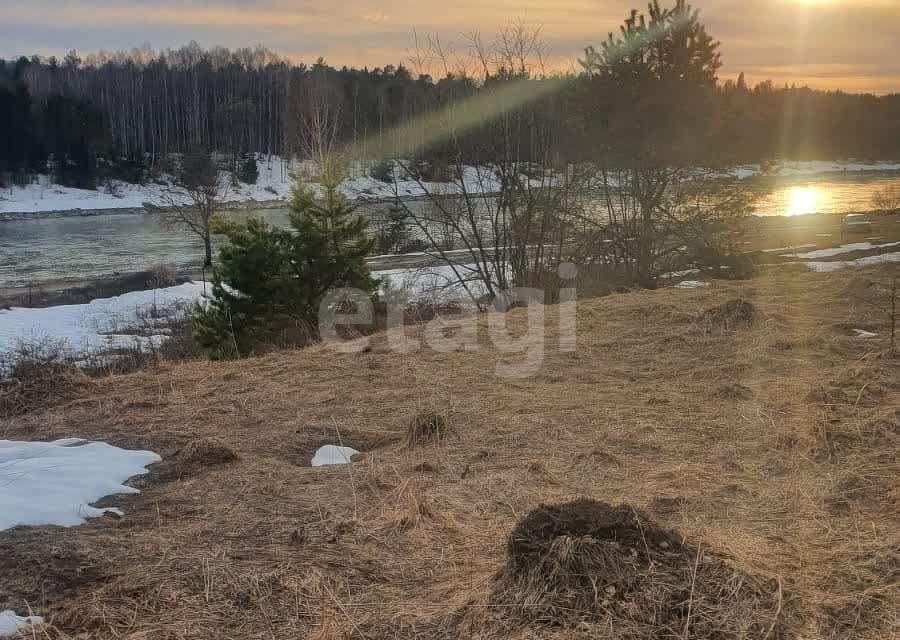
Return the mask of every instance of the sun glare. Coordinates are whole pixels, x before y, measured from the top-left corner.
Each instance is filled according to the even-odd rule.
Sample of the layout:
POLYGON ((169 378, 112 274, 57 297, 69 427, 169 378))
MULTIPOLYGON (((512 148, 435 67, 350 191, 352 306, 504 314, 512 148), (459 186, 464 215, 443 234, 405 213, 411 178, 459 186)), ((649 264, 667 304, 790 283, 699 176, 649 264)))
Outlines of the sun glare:
POLYGON ((795 216, 815 213, 822 197, 819 189, 814 187, 795 187, 790 189, 788 196, 786 215, 795 216))

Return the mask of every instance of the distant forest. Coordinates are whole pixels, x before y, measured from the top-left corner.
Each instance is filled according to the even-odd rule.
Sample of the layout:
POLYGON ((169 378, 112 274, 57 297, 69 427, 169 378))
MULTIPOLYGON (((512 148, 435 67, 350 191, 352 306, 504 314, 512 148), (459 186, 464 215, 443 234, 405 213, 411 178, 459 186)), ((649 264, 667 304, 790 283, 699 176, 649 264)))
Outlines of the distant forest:
MULTIPOLYGON (((0 60, 0 174, 20 177, 54 168, 61 183, 96 184, 96 171, 134 182, 146 180, 155 164, 171 154, 201 150, 240 157, 255 153, 292 157, 303 154, 302 129, 313 110, 325 107, 337 116, 335 134, 340 143, 377 140, 399 124, 517 76, 513 74, 475 79, 456 73, 437 80, 425 74, 413 74, 404 65, 370 69, 333 68, 321 60, 312 65, 293 64, 262 47, 232 51, 221 47, 205 50, 193 43, 180 49, 157 52, 148 49, 79 58, 74 51, 64 58, 0 60)), ((756 162, 777 158, 808 159, 900 159, 900 93, 883 97, 775 86, 768 81, 749 88, 742 79, 720 83, 709 98, 714 104, 705 152, 710 163, 756 162)), ((573 74, 565 89, 538 104, 559 126, 567 161, 590 160, 595 143, 583 121, 590 79, 573 74)))

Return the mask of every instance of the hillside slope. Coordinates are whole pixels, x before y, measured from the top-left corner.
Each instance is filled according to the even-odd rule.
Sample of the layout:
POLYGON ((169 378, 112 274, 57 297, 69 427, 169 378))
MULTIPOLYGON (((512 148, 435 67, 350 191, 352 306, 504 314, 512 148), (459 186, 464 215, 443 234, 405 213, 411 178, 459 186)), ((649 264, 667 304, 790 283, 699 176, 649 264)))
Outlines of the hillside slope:
MULTIPOLYGON (((886 320, 854 297, 866 281, 887 271, 812 274, 781 271, 746 283, 716 283, 707 289, 647 291, 578 302, 578 351, 561 354, 556 348, 555 308, 548 308, 547 353, 536 376, 506 380, 493 375, 499 351, 483 340, 479 351, 391 353, 380 335, 366 353, 340 354, 323 347, 230 363, 193 363, 92 383, 65 402, 0 424, 4 438, 32 440, 75 436, 157 451, 165 460, 137 484, 142 495, 115 498, 127 516, 98 519, 76 529, 16 529, 0 533, 0 609, 32 607, 52 623, 58 638, 452 638, 454 617, 469 616, 466 637, 566 638, 625 637, 613 618, 600 617, 572 627, 517 619, 514 610, 487 611, 511 530, 537 505, 584 497, 633 507, 731 562, 740 571, 777 585, 777 606, 769 632, 748 637, 889 638, 896 631, 900 566, 900 360, 887 355, 886 320), (439 442, 406 446, 410 421, 433 412, 445 419, 449 434, 439 442), (365 453, 350 466, 308 467, 318 445, 347 444, 365 453), (855 327, 880 334, 871 340, 851 337, 855 327), (752 306, 721 306, 740 298, 752 306), (237 455, 209 448, 212 441, 237 455)), ((524 308, 507 317, 518 326, 525 322, 524 308)))

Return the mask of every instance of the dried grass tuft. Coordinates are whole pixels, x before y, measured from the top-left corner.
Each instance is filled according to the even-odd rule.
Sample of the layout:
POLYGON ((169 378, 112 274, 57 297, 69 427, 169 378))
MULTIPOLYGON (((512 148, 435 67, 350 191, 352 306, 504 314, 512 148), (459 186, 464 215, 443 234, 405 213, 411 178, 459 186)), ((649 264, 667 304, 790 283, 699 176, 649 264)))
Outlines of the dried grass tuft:
POLYGON ((409 426, 407 437, 407 446, 412 447, 436 443, 442 440, 451 432, 452 428, 448 419, 445 415, 434 412, 418 413, 411 422, 409 426))
POLYGON ((200 439, 191 441, 177 453, 178 467, 182 469, 191 468, 223 465, 236 461, 238 457, 233 450, 218 442, 208 439, 200 439))
POLYGON ((708 309, 703 314, 703 319, 708 325, 727 330, 733 330, 752 326, 758 315, 757 307, 751 302, 741 299, 733 299, 724 303, 708 309))

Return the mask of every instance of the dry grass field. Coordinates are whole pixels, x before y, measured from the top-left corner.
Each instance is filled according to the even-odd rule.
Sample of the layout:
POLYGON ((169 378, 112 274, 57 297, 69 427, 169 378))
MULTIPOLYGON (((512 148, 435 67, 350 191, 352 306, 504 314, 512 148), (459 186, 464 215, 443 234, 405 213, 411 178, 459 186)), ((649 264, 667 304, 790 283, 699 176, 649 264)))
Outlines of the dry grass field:
MULTIPOLYGON (((99 518, 77 528, 18 528, 0 533, 0 608, 34 609, 49 620, 36 637, 147 640, 205 639, 660 638, 896 638, 900 627, 900 359, 888 353, 888 320, 856 297, 868 280, 888 275, 893 268, 814 274, 784 268, 743 283, 717 282, 704 289, 646 291, 578 302, 578 351, 559 352, 554 308, 547 308, 546 356, 536 375, 508 380, 493 375, 500 353, 484 339, 479 351, 393 353, 380 335, 365 353, 336 353, 324 346, 229 363, 190 362, 123 377, 73 381, 26 414, 0 422, 0 438, 38 440, 75 436, 156 451, 165 459, 136 481, 141 495, 110 498, 127 516, 99 518), (313 451, 326 443, 349 445, 365 453, 350 466, 309 467, 313 451), (410 424, 431 428, 431 437, 410 437, 410 424), (871 340, 851 337, 856 327, 880 334, 871 340), (582 499, 560 510, 533 510, 582 499)), ((525 323, 525 308, 507 314, 512 326, 525 323)))

